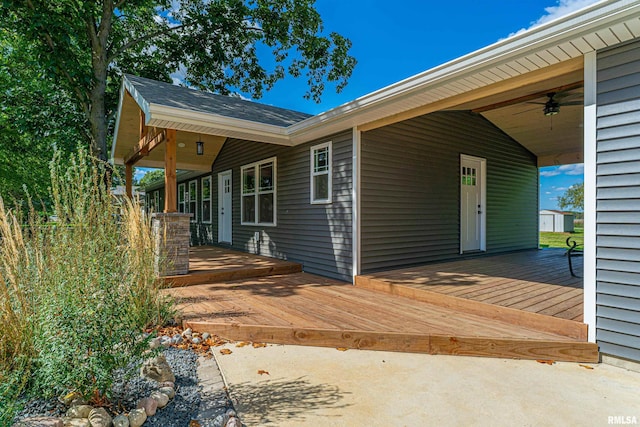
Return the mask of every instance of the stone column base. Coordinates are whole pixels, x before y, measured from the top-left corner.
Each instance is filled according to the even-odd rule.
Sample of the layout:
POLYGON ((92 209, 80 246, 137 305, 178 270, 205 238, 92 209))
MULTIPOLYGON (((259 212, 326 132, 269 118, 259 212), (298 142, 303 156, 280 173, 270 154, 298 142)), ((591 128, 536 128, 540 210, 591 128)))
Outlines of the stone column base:
POLYGON ((189 269, 190 220, 193 214, 183 213, 154 213, 152 216, 152 229, 154 237, 155 256, 154 265, 156 274, 162 276, 183 275, 188 273, 189 269))

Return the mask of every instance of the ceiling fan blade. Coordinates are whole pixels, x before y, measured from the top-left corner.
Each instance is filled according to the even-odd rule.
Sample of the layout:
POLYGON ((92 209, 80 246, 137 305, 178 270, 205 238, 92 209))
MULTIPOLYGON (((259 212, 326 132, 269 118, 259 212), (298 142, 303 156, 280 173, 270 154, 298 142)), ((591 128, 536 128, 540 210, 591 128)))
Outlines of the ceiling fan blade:
POLYGON ((570 102, 560 102, 560 106, 575 106, 582 105, 585 103, 582 101, 572 101, 570 102))

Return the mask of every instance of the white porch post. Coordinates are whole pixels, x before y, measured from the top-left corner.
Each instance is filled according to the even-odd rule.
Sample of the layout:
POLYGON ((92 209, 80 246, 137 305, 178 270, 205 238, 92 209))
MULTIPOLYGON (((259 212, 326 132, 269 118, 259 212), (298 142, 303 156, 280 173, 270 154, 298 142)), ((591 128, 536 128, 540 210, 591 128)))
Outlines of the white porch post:
POLYGON ((361 215, 361 197, 360 193, 361 187, 361 132, 357 127, 353 127, 353 139, 352 154, 353 158, 352 169, 352 264, 352 283, 355 283, 355 277, 361 273, 361 232, 360 227, 361 215))
POLYGON ((596 171, 597 149, 597 111, 596 98, 597 94, 596 67, 596 51, 584 54, 584 122, 583 126, 584 136, 584 274, 584 321, 588 326, 588 338, 590 342, 595 342, 596 338, 596 171))

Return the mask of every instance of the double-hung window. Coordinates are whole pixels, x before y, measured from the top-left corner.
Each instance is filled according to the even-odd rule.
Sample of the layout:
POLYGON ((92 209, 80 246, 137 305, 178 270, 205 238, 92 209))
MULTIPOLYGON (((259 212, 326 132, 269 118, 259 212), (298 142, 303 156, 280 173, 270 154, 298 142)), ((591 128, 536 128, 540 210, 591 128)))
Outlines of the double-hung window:
POLYGON ((193 180, 188 182, 188 212, 193 214, 191 221, 196 222, 198 221, 197 206, 197 180, 193 180))
POLYGON ((201 208, 202 216, 202 223, 211 223, 211 176, 206 176, 208 177, 203 178, 201 184, 201 196, 202 210, 201 208))
POLYGON ((324 204, 331 203, 332 199, 332 142, 328 142, 311 147, 311 174, 310 181, 311 191, 311 204, 324 204))
POLYGON ((184 183, 178 185, 178 212, 183 213, 188 212, 186 208, 186 187, 184 183))
POLYGON ((276 158, 272 158, 247 165, 241 167, 242 186, 241 209, 242 214, 241 223, 244 225, 253 225, 276 226, 276 158))
POLYGON ((155 191, 153 194, 153 204, 154 212, 160 212, 160 206, 159 195, 159 191, 155 191))

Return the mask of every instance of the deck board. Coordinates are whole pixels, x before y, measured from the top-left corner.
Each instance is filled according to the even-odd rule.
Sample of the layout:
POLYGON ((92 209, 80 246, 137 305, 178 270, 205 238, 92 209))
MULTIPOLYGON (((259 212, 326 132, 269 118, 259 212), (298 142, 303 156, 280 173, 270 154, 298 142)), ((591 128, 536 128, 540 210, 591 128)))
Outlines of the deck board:
MULTIPOLYGON (((583 298, 582 279, 573 277, 569 273, 568 262, 563 250, 545 249, 447 262, 368 274, 366 276, 400 285, 407 286, 453 296, 541 314, 549 314, 562 319, 582 321, 582 317, 578 313, 583 298), (558 310, 558 306, 566 308, 558 310)), ((581 273, 583 259, 579 257, 573 259, 575 271, 581 273)))
POLYGON ((462 354, 478 356, 531 358, 553 358, 557 360, 584 361, 597 361, 597 346, 561 335, 542 331, 403 297, 385 294, 305 273, 294 273, 167 289, 166 292, 180 299, 178 307, 182 313, 184 324, 202 332, 216 333, 231 339, 328 346, 449 354, 462 354))

